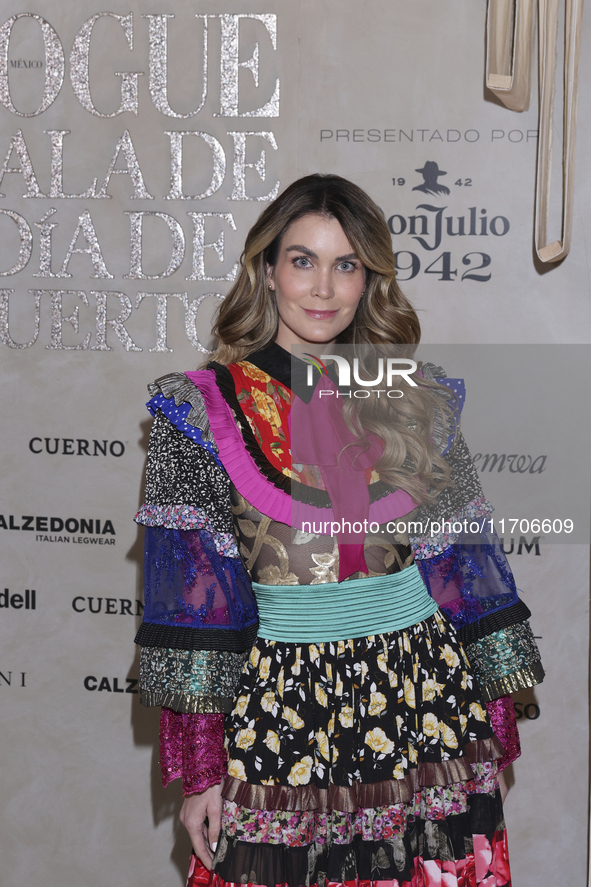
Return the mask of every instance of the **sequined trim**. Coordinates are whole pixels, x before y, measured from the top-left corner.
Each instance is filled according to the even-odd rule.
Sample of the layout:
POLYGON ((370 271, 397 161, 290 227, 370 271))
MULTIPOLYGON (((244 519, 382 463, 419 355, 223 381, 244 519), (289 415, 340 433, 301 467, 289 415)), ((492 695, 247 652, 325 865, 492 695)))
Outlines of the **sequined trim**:
POLYGON ((181 529, 185 530, 204 529, 208 530, 212 535, 216 550, 221 556, 239 558, 239 553, 233 533, 222 533, 216 530, 208 514, 204 509, 187 505, 155 505, 143 504, 134 519, 136 523, 147 526, 161 526, 171 529, 181 529))
POLYGON ((203 791, 211 785, 219 783, 226 774, 226 755, 223 745, 224 714, 194 714, 178 713, 167 708, 163 708, 160 719, 160 762, 163 787, 181 776, 184 795, 203 791))
POLYGON ((153 647, 142 647, 140 654, 140 685, 143 705, 163 705, 174 710, 184 712, 210 712, 231 710, 232 702, 245 659, 245 655, 227 652, 195 650, 191 651, 153 647))
POLYGON ((151 506, 190 506, 201 509, 207 513, 211 525, 217 532, 232 533, 231 506, 229 500, 230 481, 225 469, 219 466, 210 452, 184 435, 159 409, 154 418, 150 435, 146 473, 144 502, 151 506))
POLYGON ((179 713, 194 714, 204 714, 229 713, 233 707, 233 697, 218 697, 214 696, 196 697, 186 693, 171 693, 163 691, 146 691, 142 690, 140 696, 141 704, 147 707, 165 707, 179 713))
POLYGON ((541 664, 539 652, 528 622, 521 622, 502 629, 467 646, 466 652, 481 687, 483 699, 487 701, 509 693, 535 685, 543 680, 544 670, 541 664))
POLYGON ((509 694, 517 691, 535 686, 543 681, 545 672, 540 662, 538 664, 518 670, 511 675, 487 681, 487 684, 481 683, 482 699, 487 702, 500 696, 509 694))
MULTIPOLYGON (((434 557, 442 553, 457 541, 460 534, 450 533, 442 533, 431 536, 423 536, 409 537, 413 548, 415 559, 424 559, 434 557)), ((493 507, 483 495, 467 504, 453 515, 446 516, 443 520, 453 526, 454 522, 473 521, 480 519, 493 512, 493 507)), ((433 517, 430 522, 440 522, 438 517, 433 517)), ((410 520, 415 519, 413 514, 410 520)))

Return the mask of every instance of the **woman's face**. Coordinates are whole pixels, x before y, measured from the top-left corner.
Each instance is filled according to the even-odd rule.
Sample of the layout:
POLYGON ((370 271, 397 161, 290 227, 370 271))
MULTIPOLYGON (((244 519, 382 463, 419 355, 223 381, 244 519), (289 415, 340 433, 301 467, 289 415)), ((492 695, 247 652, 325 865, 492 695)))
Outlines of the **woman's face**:
POLYGON ((279 321, 276 342, 288 351, 291 344, 323 345, 333 343, 337 337, 352 321, 365 286, 366 272, 338 221, 318 214, 308 214, 294 221, 286 230, 282 238, 276 265, 267 267, 267 283, 274 292, 279 315, 279 321))

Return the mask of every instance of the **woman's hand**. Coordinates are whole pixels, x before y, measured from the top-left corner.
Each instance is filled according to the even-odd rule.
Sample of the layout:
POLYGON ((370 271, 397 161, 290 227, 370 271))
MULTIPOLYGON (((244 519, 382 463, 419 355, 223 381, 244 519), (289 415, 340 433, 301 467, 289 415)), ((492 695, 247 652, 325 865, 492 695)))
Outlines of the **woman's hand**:
POLYGON ((180 812, 180 820, 189 833, 195 853, 208 870, 212 869, 213 856, 221 827, 222 798, 221 791, 221 785, 214 785, 202 792, 186 797, 180 812), (204 823, 207 818, 208 826, 204 823))

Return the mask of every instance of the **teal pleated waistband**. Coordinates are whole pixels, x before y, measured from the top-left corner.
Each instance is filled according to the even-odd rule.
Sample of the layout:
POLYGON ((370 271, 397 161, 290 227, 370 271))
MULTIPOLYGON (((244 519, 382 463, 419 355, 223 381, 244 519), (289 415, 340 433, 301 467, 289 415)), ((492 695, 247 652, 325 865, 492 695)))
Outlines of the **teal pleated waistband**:
POLYGON ((259 612, 259 636, 268 640, 296 643, 314 643, 336 641, 385 633, 405 629, 433 615, 437 609, 437 604, 430 596, 415 564, 399 572, 384 576, 305 586, 281 586, 252 584, 259 612))

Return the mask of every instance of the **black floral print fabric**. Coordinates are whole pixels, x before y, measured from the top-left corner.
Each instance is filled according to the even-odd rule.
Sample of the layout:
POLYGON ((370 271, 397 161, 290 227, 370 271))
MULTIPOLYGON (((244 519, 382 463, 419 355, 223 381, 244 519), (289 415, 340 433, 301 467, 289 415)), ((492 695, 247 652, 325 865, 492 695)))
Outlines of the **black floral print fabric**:
POLYGON ((433 781, 428 767, 466 758, 467 744, 491 739, 493 734, 464 652, 443 615, 439 614, 402 631, 359 639, 320 644, 296 645, 258 639, 244 668, 236 704, 226 728, 230 777, 265 786, 315 786, 320 789, 408 779, 413 785, 433 781))

